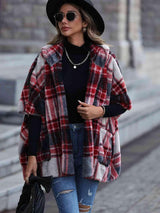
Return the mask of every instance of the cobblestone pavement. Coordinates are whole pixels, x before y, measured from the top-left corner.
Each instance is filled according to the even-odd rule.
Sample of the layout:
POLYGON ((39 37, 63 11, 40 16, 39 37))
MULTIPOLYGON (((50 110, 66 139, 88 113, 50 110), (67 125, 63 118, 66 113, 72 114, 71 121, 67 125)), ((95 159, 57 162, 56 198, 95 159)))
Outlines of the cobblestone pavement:
POLYGON ((119 180, 118 180, 97 192, 94 206, 93 213, 160 213, 160 165, 158 161, 160 158, 160 146, 148 155, 140 162, 136 164, 120 176, 119 180))
MULTIPOLYGON (((93 209, 92 213, 160 213, 160 165, 158 161, 160 158, 160 126, 152 131, 123 147, 122 148, 122 174, 118 180, 108 184, 100 184, 97 192, 93 209)), ((45 213, 59 213, 54 199, 52 193, 46 195, 46 204, 45 213)), ((8 211, 2 213, 14 213, 15 211, 8 211)))

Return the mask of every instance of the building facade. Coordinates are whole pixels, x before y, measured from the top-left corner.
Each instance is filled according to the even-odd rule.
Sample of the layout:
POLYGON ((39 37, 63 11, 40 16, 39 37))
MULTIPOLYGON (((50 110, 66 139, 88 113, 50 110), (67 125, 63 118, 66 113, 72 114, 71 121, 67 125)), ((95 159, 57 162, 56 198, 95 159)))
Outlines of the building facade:
MULTIPOLYGON (((143 46, 152 47, 160 47, 160 28, 158 27, 160 23, 160 15, 159 11, 160 7, 160 0, 155 0, 153 5, 152 1, 138 0, 98 0, 100 1, 93 0, 93 2, 103 16, 105 21, 106 27, 103 37, 108 45, 109 44, 121 62, 122 66, 127 67, 129 66, 134 67, 138 67, 141 63, 141 57, 143 50, 143 46)), ((0 52, 15 53, 28 53, 39 52, 41 47, 54 36, 56 32, 53 26, 49 22, 46 15, 45 7, 47 0, 0 0, 0 52)))

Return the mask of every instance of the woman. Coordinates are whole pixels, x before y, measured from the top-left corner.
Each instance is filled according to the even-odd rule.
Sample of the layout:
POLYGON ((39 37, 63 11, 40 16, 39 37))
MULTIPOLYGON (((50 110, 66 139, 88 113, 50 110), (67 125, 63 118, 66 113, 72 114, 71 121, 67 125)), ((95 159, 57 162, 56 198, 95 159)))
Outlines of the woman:
POLYGON ((20 160, 23 167, 24 178, 27 183, 31 173, 46 176, 53 175, 52 188, 60 213, 68 213, 91 212, 92 207, 97 187, 99 182, 105 182, 117 179, 120 173, 121 159, 117 117, 131 107, 131 103, 127 93, 125 83, 114 56, 110 53, 108 48, 100 37, 104 30, 104 22, 101 16, 95 8, 90 0, 49 0, 47 4, 47 14, 52 24, 57 28, 58 34, 48 45, 44 46, 32 65, 23 89, 20 101, 19 111, 26 113, 21 132, 21 139, 20 160))

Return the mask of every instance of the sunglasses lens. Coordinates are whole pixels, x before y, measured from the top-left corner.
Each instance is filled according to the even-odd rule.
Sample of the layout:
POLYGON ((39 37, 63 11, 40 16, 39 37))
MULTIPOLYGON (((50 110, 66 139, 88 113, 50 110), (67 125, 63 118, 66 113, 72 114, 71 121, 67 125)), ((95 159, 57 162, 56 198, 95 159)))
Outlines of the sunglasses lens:
POLYGON ((55 16, 55 18, 57 22, 61 22, 63 19, 64 15, 61 13, 57 13, 55 16))
POLYGON ((75 13, 71 12, 68 12, 66 16, 68 20, 69 21, 73 21, 75 18, 75 13))
MULTIPOLYGON (((66 15, 67 20, 69 21, 73 21, 74 20, 76 15, 74 15, 76 14, 72 12, 68 12, 66 15)), ((63 19, 65 15, 62 13, 57 13, 55 16, 55 20, 58 22, 62 22, 63 19)))

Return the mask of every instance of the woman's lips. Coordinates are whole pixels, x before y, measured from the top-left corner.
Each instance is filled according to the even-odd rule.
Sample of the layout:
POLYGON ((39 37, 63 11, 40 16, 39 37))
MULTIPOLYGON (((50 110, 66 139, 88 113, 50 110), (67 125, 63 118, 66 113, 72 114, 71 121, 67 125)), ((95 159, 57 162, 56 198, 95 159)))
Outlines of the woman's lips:
POLYGON ((63 31, 67 31, 71 28, 67 27, 62 27, 61 30, 63 31))

